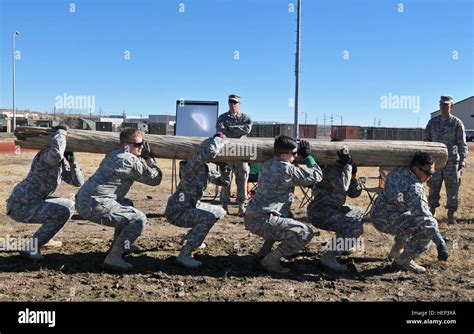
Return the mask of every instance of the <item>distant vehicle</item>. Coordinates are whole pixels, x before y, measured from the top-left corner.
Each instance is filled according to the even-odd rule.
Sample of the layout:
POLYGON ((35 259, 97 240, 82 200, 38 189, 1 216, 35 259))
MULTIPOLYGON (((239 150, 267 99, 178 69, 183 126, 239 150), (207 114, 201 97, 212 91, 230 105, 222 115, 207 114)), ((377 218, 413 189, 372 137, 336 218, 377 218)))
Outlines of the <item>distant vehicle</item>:
POLYGON ((474 141, 474 130, 466 130, 466 141, 470 142, 474 141))

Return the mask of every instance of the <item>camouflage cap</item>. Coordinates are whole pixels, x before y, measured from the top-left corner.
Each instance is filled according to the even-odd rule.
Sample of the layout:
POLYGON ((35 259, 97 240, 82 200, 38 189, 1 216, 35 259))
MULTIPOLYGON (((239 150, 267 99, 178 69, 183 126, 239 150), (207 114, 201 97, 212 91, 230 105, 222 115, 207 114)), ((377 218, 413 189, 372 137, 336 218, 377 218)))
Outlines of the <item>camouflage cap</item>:
POLYGON ((228 98, 229 101, 234 101, 240 103, 240 96, 237 94, 230 94, 228 98))
POLYGON ((441 96, 440 99, 440 104, 451 104, 453 101, 453 97, 451 96, 441 96))

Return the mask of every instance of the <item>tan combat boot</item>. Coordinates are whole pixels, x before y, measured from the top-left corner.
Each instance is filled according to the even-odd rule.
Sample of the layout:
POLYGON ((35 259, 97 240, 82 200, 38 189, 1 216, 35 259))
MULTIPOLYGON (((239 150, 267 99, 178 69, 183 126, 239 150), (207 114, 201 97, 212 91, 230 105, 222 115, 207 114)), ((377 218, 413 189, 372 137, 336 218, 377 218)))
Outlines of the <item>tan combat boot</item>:
POLYGON ((196 268, 202 265, 201 261, 196 260, 192 257, 192 253, 193 249, 192 247, 188 245, 184 245, 179 255, 176 260, 179 263, 185 267, 190 268, 196 268))
POLYGON ((394 245, 392 247, 388 256, 389 260, 394 261, 392 260, 397 260, 400 256, 402 252, 405 245, 405 243, 401 241, 395 241, 394 245))
POLYGON ((265 240, 262 246, 256 255, 256 256, 260 261, 272 251, 272 247, 274 243, 274 241, 272 240, 265 240))
POLYGON ((51 239, 43 246, 46 250, 47 249, 61 248, 63 245, 62 241, 58 241, 53 239, 51 239))
POLYGON ((288 274, 290 271, 290 269, 281 266, 280 261, 280 259, 284 256, 278 248, 277 249, 271 252, 267 255, 261 260, 261 263, 264 269, 268 271, 268 272, 282 274, 288 274))
POLYGON ((114 271, 123 272, 127 272, 132 270, 133 266, 129 263, 123 260, 122 256, 124 252, 123 248, 119 247, 116 245, 114 245, 104 261, 104 267, 107 269, 114 271))
POLYGON ((333 270, 338 271, 345 271, 348 269, 347 266, 338 262, 335 256, 335 252, 331 251, 326 251, 321 255, 320 259, 321 263, 325 266, 333 270))
POLYGON ((414 256, 410 255, 405 252, 403 252, 400 256, 394 263, 399 267, 402 269, 410 271, 419 274, 427 272, 425 267, 419 265, 413 261, 414 256))

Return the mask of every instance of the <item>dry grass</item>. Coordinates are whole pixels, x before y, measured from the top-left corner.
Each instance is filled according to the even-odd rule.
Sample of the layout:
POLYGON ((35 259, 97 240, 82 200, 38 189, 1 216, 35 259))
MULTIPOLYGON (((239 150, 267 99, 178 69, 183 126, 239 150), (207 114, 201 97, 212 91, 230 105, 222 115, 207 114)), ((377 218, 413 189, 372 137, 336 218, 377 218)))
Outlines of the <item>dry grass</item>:
MULTIPOLYGON (((259 269, 251 254, 257 250, 261 240, 243 229, 242 218, 232 215, 227 216, 213 228, 206 240, 208 247, 199 251, 202 260, 208 263, 198 272, 185 271, 174 264, 173 259, 179 249, 179 243, 185 230, 169 225, 162 215, 170 192, 171 178, 171 160, 157 160, 165 176, 161 185, 155 188, 135 183, 130 192, 130 197, 139 209, 144 211, 149 217, 149 226, 138 240, 138 244, 147 249, 146 253, 130 257, 138 272, 120 277, 121 289, 111 292, 110 287, 117 285, 117 275, 103 274, 100 265, 112 234, 112 229, 82 221, 72 221, 56 236, 66 244, 61 251, 46 252, 50 257, 44 266, 26 264, 12 254, 0 252, 0 300, 70 300, 69 291, 72 287, 80 292, 73 300, 358 300, 473 300, 472 283, 467 278, 474 263, 470 249, 474 240, 472 222, 474 215, 472 199, 474 192, 474 167, 467 168, 464 173, 458 215, 459 225, 445 225, 446 209, 440 208, 438 214, 441 230, 447 236, 452 255, 447 263, 436 262, 436 250, 432 246, 420 259, 421 263, 429 268, 429 272, 426 276, 407 273, 392 272, 386 268, 385 258, 393 238, 377 231, 368 223, 364 228, 365 252, 362 257, 346 259, 356 266, 356 271, 348 274, 334 274, 324 269, 317 260, 325 240, 332 234, 321 230, 302 255, 295 258, 292 265, 297 274, 291 279, 276 279, 268 276, 259 269), (184 282, 187 296, 181 298, 173 293, 177 280, 184 282), (401 287, 405 292, 402 297, 397 293, 401 287), (296 292, 290 296, 286 293, 289 289, 296 292), (36 285, 34 291, 28 288, 32 284, 36 285), (38 275, 49 279, 38 280, 38 275), (16 283, 12 285, 13 276, 16 283)), ((25 177, 29 170, 34 153, 24 153, 19 155, 0 154, 0 199, 3 204, 14 186, 25 177)), ((16 223, 6 216, 4 203, 0 208, 0 236, 6 235, 27 236, 36 230, 38 226, 16 223)), ((76 160, 88 178, 92 175, 103 158, 101 155, 79 153, 76 160)), ((297 219, 306 220, 305 208, 297 208, 302 194, 297 189, 294 209, 297 219)), ((63 183, 56 195, 67 197, 74 195, 76 188, 63 183)), ((349 204, 358 205, 365 209, 369 202, 367 194, 363 193, 361 197, 349 200, 349 204)), ((378 168, 359 168, 359 176, 378 176, 378 168)), ((474 154, 468 160, 469 166, 474 166, 474 154)), ((230 213, 238 211, 234 205, 230 213)), ((445 201, 444 189, 441 201, 445 201)))

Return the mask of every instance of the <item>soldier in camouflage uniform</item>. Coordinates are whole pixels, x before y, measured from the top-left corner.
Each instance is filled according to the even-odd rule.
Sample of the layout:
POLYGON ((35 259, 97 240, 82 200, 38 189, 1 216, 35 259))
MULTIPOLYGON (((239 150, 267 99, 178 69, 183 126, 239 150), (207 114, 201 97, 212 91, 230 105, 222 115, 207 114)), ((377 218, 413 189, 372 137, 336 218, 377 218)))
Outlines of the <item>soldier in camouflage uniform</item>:
POLYGON ((104 262, 104 266, 108 269, 119 271, 129 271, 133 269, 132 265, 122 259, 122 255, 127 251, 133 251, 132 244, 141 234, 147 221, 145 214, 133 207, 133 202, 125 197, 134 181, 153 186, 160 185, 162 178, 162 172, 153 159, 149 146, 143 139, 138 129, 124 128, 120 134, 120 142, 122 147, 107 154, 94 174, 81 188, 76 196, 76 209, 82 217, 96 223, 114 227, 115 231, 111 248, 104 262))
MULTIPOLYGON (((410 166, 397 168, 388 175, 384 188, 371 209, 371 217, 374 227, 382 232, 395 235, 395 243, 390 251, 389 258, 394 260, 394 264, 404 269, 418 273, 422 273, 427 270, 412 260, 427 249, 431 240, 436 238, 439 234, 438 223, 429 210, 424 200, 424 191, 423 184, 435 173, 434 161, 428 153, 417 153, 413 159, 410 166)), ((442 246, 447 253, 446 245, 443 241, 442 246)))
POLYGON ((308 220, 316 227, 325 230, 336 232, 336 238, 329 242, 327 248, 321 256, 321 262, 326 266, 334 270, 342 271, 347 270, 347 266, 339 263, 336 258, 337 254, 350 252, 353 248, 357 239, 363 233, 363 225, 362 221, 364 214, 363 209, 357 206, 345 205, 347 195, 352 198, 360 196, 362 188, 357 178, 357 167, 353 165, 352 158, 347 147, 338 152, 339 158, 339 165, 322 167, 323 174, 323 178, 321 182, 316 184, 313 189, 313 199, 307 209, 308 220), (337 249, 337 245, 343 245, 345 249, 337 249))
POLYGON ((310 143, 302 140, 299 145, 294 139, 286 136, 281 136, 275 139, 274 148, 275 157, 263 163, 259 178, 259 184, 254 197, 248 206, 245 216, 245 227, 251 232, 264 238, 264 243, 257 255, 266 271, 277 273, 288 273, 290 270, 281 266, 280 261, 282 257, 288 257, 296 253, 309 243, 313 236, 313 231, 305 224, 285 216, 288 211, 282 209, 290 207, 291 195, 294 191, 295 186, 311 186, 322 179, 322 172, 311 153, 310 143), (299 153, 305 159, 308 169, 302 168, 291 164, 299 153), (282 241, 278 247, 272 251, 272 246, 277 241, 282 241))
POLYGON ((196 260, 192 257, 192 253, 204 240, 209 231, 217 221, 225 216, 226 212, 222 207, 200 202, 203 192, 210 183, 225 187, 230 184, 230 169, 221 169, 221 173, 210 170, 207 164, 209 161, 216 157, 224 145, 224 135, 222 132, 217 134, 211 139, 205 141, 206 148, 196 154, 189 160, 180 162, 180 182, 175 193, 169 198, 165 212, 165 216, 171 224, 181 227, 192 228, 185 238, 185 243, 177 259, 180 264, 189 268, 195 268, 200 266, 201 262, 196 260))
POLYGON ((456 223, 454 215, 458 208, 458 195, 461 182, 461 176, 462 170, 466 165, 466 160, 468 153, 464 125, 460 119, 450 114, 453 104, 451 96, 441 96, 440 103, 441 114, 431 119, 428 123, 425 132, 425 141, 441 142, 446 145, 448 149, 448 159, 447 163, 443 168, 437 169, 434 175, 428 182, 429 189, 428 204, 434 216, 436 208, 440 206, 440 190, 444 179, 447 195, 448 223, 456 223))
MULTIPOLYGON (((219 116, 216 123, 216 132, 223 132, 226 137, 231 138, 245 138, 251 131, 251 119, 245 114, 239 111, 240 101, 240 96, 236 94, 231 94, 228 99, 229 111, 219 116)), ((237 187, 237 200, 239 204, 239 215, 243 216, 245 212, 245 207, 247 203, 247 183, 249 172, 249 167, 248 163, 235 163, 227 165, 232 169, 235 176, 235 180, 237 187)), ((227 187, 222 187, 220 197, 224 209, 228 212, 228 203, 230 202, 231 190, 231 184, 227 187)))
POLYGON ((51 197, 58 187, 62 180, 69 184, 79 187, 84 183, 84 176, 80 168, 75 163, 73 151, 65 151, 66 143, 67 127, 62 125, 55 128, 56 132, 52 140, 51 146, 38 152, 33 160, 28 176, 15 187, 7 202, 7 215, 19 222, 38 224, 42 224, 25 249, 20 254, 24 257, 31 260, 41 260, 43 257, 39 251, 39 247, 44 245, 53 238, 72 216, 74 209, 74 202, 68 199, 51 197), (36 244, 38 249, 33 249, 36 244))

